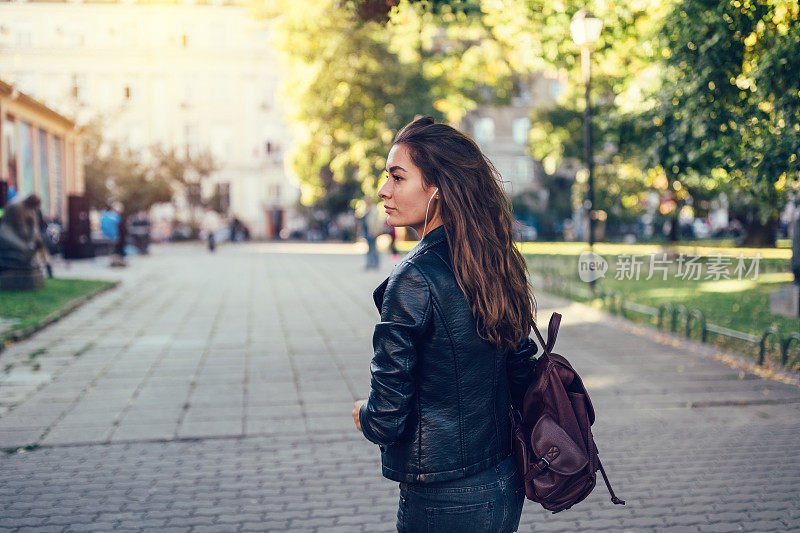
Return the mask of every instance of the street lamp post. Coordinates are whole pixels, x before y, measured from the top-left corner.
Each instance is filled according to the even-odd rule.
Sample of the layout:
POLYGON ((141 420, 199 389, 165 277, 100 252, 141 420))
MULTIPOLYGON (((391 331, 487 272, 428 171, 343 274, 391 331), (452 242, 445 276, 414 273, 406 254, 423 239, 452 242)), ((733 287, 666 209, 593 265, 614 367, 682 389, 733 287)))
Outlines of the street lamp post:
MULTIPOLYGON (((591 122, 592 114, 590 97, 591 81, 590 58, 592 45, 596 42, 602 29, 602 21, 585 8, 581 8, 573 17, 570 28, 574 42, 581 47, 581 63, 583 79, 585 86, 584 135, 585 161, 588 174, 588 191, 586 205, 589 221, 589 228, 588 243, 591 251, 594 243, 595 224, 594 201, 594 188, 593 169, 592 132, 591 122)), ((595 285, 592 281, 592 290, 595 285)))
POLYGON ((792 229, 792 249, 791 268, 793 275, 793 283, 800 286, 800 191, 795 195, 794 203, 792 229))

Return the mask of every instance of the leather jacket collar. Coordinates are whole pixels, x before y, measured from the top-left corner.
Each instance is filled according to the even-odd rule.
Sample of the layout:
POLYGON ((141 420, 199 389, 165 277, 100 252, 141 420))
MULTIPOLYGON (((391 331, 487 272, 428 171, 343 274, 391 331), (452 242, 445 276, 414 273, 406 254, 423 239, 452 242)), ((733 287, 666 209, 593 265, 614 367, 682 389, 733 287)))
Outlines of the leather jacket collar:
POLYGON ((420 254, 430 247, 443 241, 446 237, 446 233, 444 223, 429 232, 423 237, 404 259, 405 260, 411 259, 413 257, 420 254))
MULTIPOLYGON (((446 234, 445 225, 443 224, 428 232, 406 256, 402 261, 407 261, 420 254, 435 245, 440 243, 446 239, 446 234)), ((381 311, 384 293, 391 275, 390 275, 374 290, 373 295, 374 302, 379 312, 381 311)))

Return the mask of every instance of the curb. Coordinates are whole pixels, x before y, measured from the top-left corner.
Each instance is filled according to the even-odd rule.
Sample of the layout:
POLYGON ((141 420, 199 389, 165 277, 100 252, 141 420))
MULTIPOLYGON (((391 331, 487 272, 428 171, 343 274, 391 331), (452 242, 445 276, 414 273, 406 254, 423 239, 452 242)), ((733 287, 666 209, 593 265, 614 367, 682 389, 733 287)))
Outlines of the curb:
POLYGON ((710 358, 721 362, 732 368, 736 368, 775 381, 800 387, 800 373, 794 373, 779 367, 759 365, 751 359, 734 352, 727 351, 718 347, 691 339, 650 326, 632 321, 613 314, 604 309, 600 309, 544 291, 540 292, 555 301, 560 302, 564 305, 576 305, 602 316, 606 322, 627 332, 654 340, 660 343, 678 347, 702 357, 710 358))
POLYGON ((120 281, 114 281, 109 285, 98 288, 91 292, 75 299, 71 301, 64 307, 48 315, 36 324, 27 327, 21 330, 16 330, 0 336, 0 356, 8 345, 24 340, 41 330, 71 313, 86 303, 90 300, 103 293, 119 286, 120 281))

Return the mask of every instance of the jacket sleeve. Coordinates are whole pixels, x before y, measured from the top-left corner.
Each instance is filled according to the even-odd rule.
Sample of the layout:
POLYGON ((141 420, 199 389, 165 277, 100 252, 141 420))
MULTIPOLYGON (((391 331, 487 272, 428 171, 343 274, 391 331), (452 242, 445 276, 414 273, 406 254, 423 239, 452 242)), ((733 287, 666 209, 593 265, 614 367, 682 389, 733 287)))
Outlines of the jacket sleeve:
POLYGON ((529 338, 525 338, 519 343, 514 351, 509 354, 506 363, 507 373, 511 395, 512 405, 519 411, 521 411, 523 398, 532 379, 536 363, 535 359, 530 358, 537 353, 538 349, 536 342, 529 338))
POLYGON ((432 313, 432 299, 429 285, 418 267, 410 263, 404 263, 387 285, 381 309, 381 320, 375 327, 373 338, 374 356, 371 363, 371 389, 368 400, 360 407, 359 418, 364 436, 370 441, 383 447, 393 444, 401 435, 412 404, 415 388, 413 373, 417 358, 416 342, 430 324, 432 313))

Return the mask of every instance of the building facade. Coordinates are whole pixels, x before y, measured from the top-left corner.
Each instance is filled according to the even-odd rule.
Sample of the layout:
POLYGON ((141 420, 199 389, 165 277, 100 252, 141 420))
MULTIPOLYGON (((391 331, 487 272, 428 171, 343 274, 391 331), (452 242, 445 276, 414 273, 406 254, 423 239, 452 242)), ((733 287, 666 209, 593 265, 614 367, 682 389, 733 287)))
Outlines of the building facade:
MULTIPOLYGON (((493 163, 502 178, 505 192, 512 197, 525 192, 540 192, 546 202, 546 191, 542 190, 541 180, 544 170, 541 163, 530 156, 528 145, 528 135, 531 128, 530 114, 534 109, 553 105, 563 88, 564 81, 555 72, 539 72, 526 79, 520 79, 515 85, 514 93, 508 105, 499 106, 483 105, 467 114, 458 126, 470 134, 481 149, 493 163)), ((487 94, 487 99, 491 98, 491 94, 487 94)), ((563 172, 560 167, 557 172, 563 172)))
MULTIPOLYGON (((230 213, 246 223, 255 237, 274 237, 291 212, 300 192, 295 179, 284 170, 282 155, 288 144, 287 130, 273 98, 281 74, 265 28, 249 16, 247 7, 225 3, 86 2, 0 2, 0 76, 81 124, 99 116, 103 124, 104 135, 146 155, 148 146, 183 149, 192 155, 210 151, 219 169, 210 176, 202 195, 207 198, 224 190, 230 213)), ((176 216, 180 217, 183 199, 176 200, 176 216)))
MULTIPOLYGON (((545 165, 530 155, 529 135, 531 128, 531 114, 535 110, 554 106, 565 87, 566 79, 563 73, 552 71, 541 71, 515 81, 513 95, 507 105, 480 105, 461 120, 459 127, 472 136, 483 152, 492 162, 500 175, 504 191, 514 202, 514 214, 523 224, 518 230, 517 239, 532 240, 538 238, 541 230, 546 235, 562 230, 563 220, 557 220, 558 228, 554 227, 551 219, 552 205, 561 205, 571 194, 569 190, 582 163, 569 158, 561 161, 550 176, 546 175, 545 165)), ((492 101, 491 88, 486 88, 485 101, 492 101)), ((564 227, 573 226, 574 222, 570 221, 564 227)))
POLYGON ((68 195, 83 195, 84 187, 81 145, 79 135, 73 122, 7 83, 0 81, 0 209, 6 200, 18 194, 34 193, 42 200, 41 210, 45 218, 66 221, 68 195))

